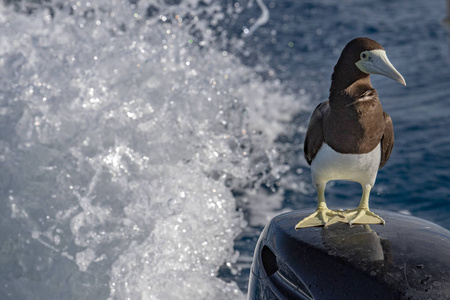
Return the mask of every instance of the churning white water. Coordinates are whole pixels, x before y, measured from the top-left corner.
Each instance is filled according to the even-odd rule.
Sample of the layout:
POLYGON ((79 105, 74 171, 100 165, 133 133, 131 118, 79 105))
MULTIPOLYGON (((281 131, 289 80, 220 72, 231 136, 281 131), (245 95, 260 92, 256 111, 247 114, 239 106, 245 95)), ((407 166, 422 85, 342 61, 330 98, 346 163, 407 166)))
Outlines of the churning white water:
MULTIPOLYGON (((247 224, 230 190, 238 187, 250 193, 257 191, 261 176, 280 176, 288 167, 278 163, 274 141, 292 115, 301 109, 299 99, 284 94, 278 81, 264 81, 251 69, 217 45, 218 34, 209 28, 224 16, 221 7, 208 1, 185 1, 171 6, 158 1, 56 1, 51 4, 0 7, 0 197, 0 249, 0 299, 243 299, 245 294, 234 281, 228 282, 217 276, 220 266, 235 262, 239 254, 233 249, 234 239, 247 224)), ((261 198, 253 210, 263 209, 272 199, 261 198)))

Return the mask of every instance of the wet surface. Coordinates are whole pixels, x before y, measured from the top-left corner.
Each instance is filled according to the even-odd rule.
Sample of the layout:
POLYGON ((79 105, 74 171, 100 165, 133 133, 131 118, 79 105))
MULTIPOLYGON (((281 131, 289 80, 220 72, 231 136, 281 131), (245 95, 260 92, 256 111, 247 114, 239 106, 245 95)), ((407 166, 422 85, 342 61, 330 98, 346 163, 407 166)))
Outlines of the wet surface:
MULTIPOLYGON (((373 210, 386 220, 386 225, 351 225, 340 223, 324 228, 307 228, 296 231, 294 227, 297 222, 312 212, 312 210, 300 210, 275 217, 262 234, 256 251, 270 249, 275 256, 279 270, 271 276, 267 276, 266 267, 270 259, 262 257, 260 269, 254 262, 253 273, 270 285, 275 277, 279 275, 291 284, 300 281, 312 296, 318 299, 341 296, 352 297, 369 294, 367 298, 392 298, 425 299, 429 297, 433 299, 447 299, 450 295, 450 231, 430 222, 410 216, 379 210, 373 210)), ((283 284, 278 284, 278 291, 284 289, 283 284)), ((257 256, 254 261, 259 261, 257 256)))

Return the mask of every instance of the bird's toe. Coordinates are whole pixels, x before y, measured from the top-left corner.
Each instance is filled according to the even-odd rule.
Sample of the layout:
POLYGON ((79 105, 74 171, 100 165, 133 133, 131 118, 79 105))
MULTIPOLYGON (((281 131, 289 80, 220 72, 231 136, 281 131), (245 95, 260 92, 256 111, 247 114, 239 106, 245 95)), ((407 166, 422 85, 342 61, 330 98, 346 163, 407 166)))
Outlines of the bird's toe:
POLYGON ((354 209, 356 210, 352 210, 346 211, 346 218, 347 222, 351 225, 355 225, 357 224, 361 225, 368 224, 380 224, 384 225, 385 221, 379 216, 372 212, 367 209, 354 209))
POLYGON ((308 227, 313 227, 328 226, 344 220, 344 212, 338 212, 328 209, 322 209, 322 208, 317 210, 312 214, 308 216, 299 222, 295 227, 295 229, 307 228, 308 227))

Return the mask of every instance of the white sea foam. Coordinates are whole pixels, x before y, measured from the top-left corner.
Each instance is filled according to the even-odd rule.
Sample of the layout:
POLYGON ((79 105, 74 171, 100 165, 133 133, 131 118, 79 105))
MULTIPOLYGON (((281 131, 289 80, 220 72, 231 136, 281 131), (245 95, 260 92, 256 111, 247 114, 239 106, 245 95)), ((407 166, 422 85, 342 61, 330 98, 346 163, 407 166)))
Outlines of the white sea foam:
MULTIPOLYGON (((146 19, 144 15, 153 1, 140 1, 131 9, 128 1, 63 2, 51 9, 40 8, 31 15, 25 15, 3 7, 0 13, 0 73, 1 77, 0 138, 2 205, 2 271, 9 274, 2 293, 19 299, 242 299, 244 295, 235 282, 227 282, 217 277, 218 268, 225 263, 235 261, 238 254, 233 251, 233 240, 246 224, 230 190, 238 184, 253 193, 260 178, 254 167, 270 169, 273 177, 287 171, 288 166, 276 165, 274 140, 284 129, 283 125, 300 107, 300 102, 281 93, 278 83, 263 82, 251 69, 242 65, 234 56, 206 45, 212 40, 204 23, 195 16, 197 1, 187 1, 176 7, 159 7, 158 17, 146 19), (192 36, 191 31, 201 28, 204 39, 192 36), (189 16, 193 20, 188 27, 181 18, 189 16)), ((212 4, 202 8, 213 20, 221 17, 216 7, 212 4)))

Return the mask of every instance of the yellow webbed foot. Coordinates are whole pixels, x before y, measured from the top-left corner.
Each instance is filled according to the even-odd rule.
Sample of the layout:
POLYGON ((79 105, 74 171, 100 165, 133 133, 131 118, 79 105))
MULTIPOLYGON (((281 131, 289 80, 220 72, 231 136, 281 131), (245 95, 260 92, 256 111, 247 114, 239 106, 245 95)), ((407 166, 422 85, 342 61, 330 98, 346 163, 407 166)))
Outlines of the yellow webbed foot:
POLYGON ((345 222, 344 212, 338 210, 336 211, 325 208, 318 209, 312 214, 305 218, 296 225, 295 229, 305 228, 309 227, 328 226, 334 224, 338 222, 345 222))
POLYGON ((351 225, 356 224, 364 225, 365 224, 380 224, 385 225, 385 221, 379 216, 368 209, 364 208, 359 208, 355 209, 347 210, 343 213, 345 213, 345 218, 347 223, 351 225))

